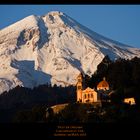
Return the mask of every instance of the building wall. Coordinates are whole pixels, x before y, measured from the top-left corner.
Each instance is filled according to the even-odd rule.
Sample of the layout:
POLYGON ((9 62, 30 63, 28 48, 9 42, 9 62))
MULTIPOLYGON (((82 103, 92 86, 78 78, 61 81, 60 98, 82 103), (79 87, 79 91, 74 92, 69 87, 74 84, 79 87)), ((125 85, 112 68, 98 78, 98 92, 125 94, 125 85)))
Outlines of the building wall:
POLYGON ((97 100, 97 94, 99 93, 95 92, 94 93, 94 102, 97 102, 98 98, 97 100))
POLYGON ((125 98, 124 101, 124 103, 127 103, 131 105, 135 104, 135 99, 133 98, 125 98))
POLYGON ((82 83, 83 81, 81 73, 77 78, 77 102, 81 102, 85 103, 90 102, 97 102, 97 92, 93 90, 95 89, 93 89, 89 88, 89 87, 84 90, 83 89, 82 85, 83 87, 82 83))
POLYGON ((93 93, 83 93, 82 100, 83 103, 92 102, 94 102, 94 97, 93 93), (85 97, 86 97, 86 98, 85 99, 85 97))
POLYGON ((83 103, 92 102, 97 102, 97 92, 96 92, 93 90, 87 88, 87 89, 82 92, 82 101, 83 103))
POLYGON ((78 90, 77 93, 77 101, 82 101, 82 90, 78 90))
POLYGON ((77 78, 77 82, 78 80, 77 85, 77 101, 80 102, 82 101, 82 75, 80 74, 77 78))
POLYGON ((97 87, 97 90, 109 90, 109 87, 97 87))

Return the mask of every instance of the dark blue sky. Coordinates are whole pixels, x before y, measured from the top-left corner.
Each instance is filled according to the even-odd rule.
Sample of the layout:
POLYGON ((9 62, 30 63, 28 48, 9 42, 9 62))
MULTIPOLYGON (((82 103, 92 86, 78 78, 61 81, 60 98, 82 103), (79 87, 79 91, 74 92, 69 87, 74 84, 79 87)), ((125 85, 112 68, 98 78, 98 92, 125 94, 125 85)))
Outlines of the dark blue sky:
POLYGON ((117 41, 136 47, 140 47, 140 5, 0 5, 0 29, 1 29, 25 17, 33 14, 36 15, 43 15, 49 12, 50 11, 60 11, 65 13, 85 26, 86 26, 92 30, 105 36, 117 41))

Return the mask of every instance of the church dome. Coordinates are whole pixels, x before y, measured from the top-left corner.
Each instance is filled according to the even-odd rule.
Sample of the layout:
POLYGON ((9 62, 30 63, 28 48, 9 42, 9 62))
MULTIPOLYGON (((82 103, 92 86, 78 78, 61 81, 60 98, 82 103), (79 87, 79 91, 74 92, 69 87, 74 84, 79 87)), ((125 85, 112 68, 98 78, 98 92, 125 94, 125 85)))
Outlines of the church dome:
POLYGON ((97 86, 97 90, 109 90, 109 85, 107 81, 106 82, 105 78, 103 78, 103 81, 99 82, 99 84, 97 86))

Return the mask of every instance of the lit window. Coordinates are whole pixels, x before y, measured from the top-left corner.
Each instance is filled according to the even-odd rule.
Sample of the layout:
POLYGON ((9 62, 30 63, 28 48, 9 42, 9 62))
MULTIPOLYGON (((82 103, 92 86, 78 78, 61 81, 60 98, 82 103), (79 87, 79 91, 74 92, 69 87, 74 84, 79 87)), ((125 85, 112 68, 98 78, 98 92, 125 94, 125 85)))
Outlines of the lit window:
POLYGON ((78 82, 82 82, 82 80, 80 79, 78 79, 78 82))
POLYGON ((81 89, 81 86, 78 86, 78 89, 81 89))
POLYGON ((86 98, 86 93, 84 96, 85 100, 86 98))

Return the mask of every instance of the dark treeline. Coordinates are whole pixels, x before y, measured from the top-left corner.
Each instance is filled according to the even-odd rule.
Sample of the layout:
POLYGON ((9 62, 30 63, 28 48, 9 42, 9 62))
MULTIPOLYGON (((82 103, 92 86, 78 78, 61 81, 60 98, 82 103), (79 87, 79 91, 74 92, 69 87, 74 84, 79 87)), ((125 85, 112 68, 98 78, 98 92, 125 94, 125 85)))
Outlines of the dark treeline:
POLYGON ((55 84, 53 87, 49 85, 41 85, 38 87, 36 87, 32 89, 24 87, 20 87, 18 86, 11 90, 0 95, 0 122, 12 122, 17 116, 21 115, 22 120, 26 120, 27 121, 32 122, 35 120, 37 121, 39 118, 39 121, 42 120, 42 117, 40 117, 43 113, 43 117, 45 114, 45 110, 49 107, 53 105, 65 103, 70 103, 75 102, 76 98, 76 91, 75 87, 71 86, 67 87, 57 87, 55 84))
POLYGON ((115 90, 117 95, 117 99, 120 95, 121 98, 128 97, 135 97, 138 103, 140 102, 140 64, 140 58, 138 58, 136 57, 130 60, 118 59, 115 61, 114 62, 110 60, 110 59, 107 55, 99 65, 98 64, 97 71, 92 75, 91 79, 90 77, 86 75, 85 78, 86 82, 85 83, 92 88, 94 87, 96 88, 98 83, 105 77, 109 84, 111 90, 115 90))
POLYGON ((32 89, 24 87, 20 87, 18 86, 8 92, 4 92, 4 93, 0 95, 0 109, 5 109, 18 108, 23 106, 24 107, 29 107, 36 104, 44 104, 48 106, 52 106, 52 105, 64 103, 69 102, 74 102, 76 98, 75 97, 76 95, 75 90, 76 92, 75 87, 71 86, 67 87, 58 87, 55 85, 52 87, 48 85, 41 85, 38 87, 36 87, 32 89))

